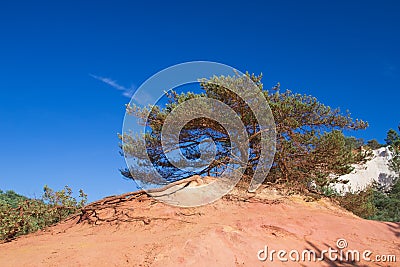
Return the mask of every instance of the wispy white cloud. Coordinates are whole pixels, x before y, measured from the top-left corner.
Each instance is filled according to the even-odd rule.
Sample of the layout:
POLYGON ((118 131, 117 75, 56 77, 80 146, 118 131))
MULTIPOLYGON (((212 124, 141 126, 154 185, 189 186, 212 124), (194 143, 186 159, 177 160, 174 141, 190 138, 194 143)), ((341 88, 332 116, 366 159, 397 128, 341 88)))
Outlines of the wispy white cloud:
POLYGON ((112 87, 120 91, 122 91, 122 95, 126 97, 131 98, 133 94, 135 92, 135 88, 134 86, 128 87, 130 88, 121 85, 116 82, 116 81, 109 78, 98 76, 91 74, 90 75, 90 76, 98 80, 103 82, 112 87))

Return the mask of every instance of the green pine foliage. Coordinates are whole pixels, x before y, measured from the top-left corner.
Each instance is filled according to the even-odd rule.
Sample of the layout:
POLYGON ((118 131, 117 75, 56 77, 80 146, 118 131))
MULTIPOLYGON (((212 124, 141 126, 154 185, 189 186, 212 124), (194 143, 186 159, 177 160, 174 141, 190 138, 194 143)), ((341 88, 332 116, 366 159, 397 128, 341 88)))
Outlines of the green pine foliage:
POLYGON ((371 139, 373 140, 370 140, 367 142, 367 146, 373 150, 378 149, 384 146, 386 145, 384 145, 379 143, 376 139, 371 139))
MULTIPOLYGON (((270 106, 276 126, 276 151, 273 164, 265 180, 269 184, 283 184, 293 190, 302 193, 312 192, 335 199, 344 207, 360 217, 379 220, 399 221, 399 178, 389 192, 382 192, 378 187, 372 186, 362 190, 341 195, 333 189, 332 185, 339 182, 339 177, 352 171, 352 164, 363 163, 370 158, 373 150, 385 146, 374 139, 365 142, 361 139, 344 136, 343 130, 358 130, 368 128, 368 123, 351 117, 349 112, 343 112, 325 105, 312 96, 294 93, 289 90, 281 90, 279 83, 270 90, 265 90, 261 81, 263 76, 246 73, 246 77, 215 77, 201 80, 201 93, 188 92, 179 94, 173 91, 166 92, 168 103, 165 107, 155 106, 143 108, 127 105, 127 113, 137 118, 151 130, 143 136, 118 135, 123 142, 120 147, 126 156, 135 158, 138 162, 148 156, 143 153, 148 153, 154 167, 159 170, 164 178, 174 180, 185 178, 168 161, 163 153, 161 142, 161 131, 166 118, 173 109, 184 101, 200 97, 206 97, 216 99, 228 105, 238 114, 246 128, 249 136, 255 136, 249 143, 250 151, 248 165, 245 171, 244 179, 252 176, 260 156, 260 134, 256 119, 250 108, 234 93, 225 88, 237 87, 245 91, 249 78, 256 84, 270 106), (147 151, 136 149, 145 141, 147 151)), ((229 139, 226 132, 218 125, 206 119, 190 121, 182 130, 180 134, 182 148, 177 146, 189 158, 196 158, 197 148, 202 133, 217 142, 220 149, 213 163, 201 173, 217 173, 227 164, 229 157, 229 139)), ((387 132, 386 144, 394 154, 388 166, 400 176, 400 134, 392 129, 387 132)), ((130 169, 128 168, 120 171, 126 178, 133 179, 130 169)), ((152 180, 152 175, 147 175, 147 169, 143 167, 143 172, 137 177, 148 177, 152 180)), ((145 178, 141 181, 147 183, 145 178)), ((135 175, 139 170, 135 169, 135 175)))
POLYGON ((389 192, 383 192, 379 190, 374 190, 374 194, 373 203, 376 208, 376 212, 372 215, 367 218, 374 220, 396 222, 400 222, 400 179, 397 179, 389 192))
MULTIPOLYGON (((389 168, 395 172, 396 172, 397 176, 400 177, 400 136, 397 132, 392 129, 390 129, 387 134, 387 138, 385 139, 392 153, 392 158, 389 163, 389 168)), ((400 130, 400 124, 399 126, 399 132, 400 130)))
POLYGON ((386 144, 390 146, 399 146, 400 144, 400 136, 394 129, 390 129, 387 134, 387 136, 385 140, 386 144))
MULTIPOLYGON (((119 137, 123 142, 121 148, 125 155, 134 158, 138 163, 144 157, 143 153, 148 153, 153 165, 166 180, 177 180, 185 178, 166 158, 163 152, 161 142, 161 130, 166 117, 177 105, 187 100, 203 96, 219 100, 232 108, 241 119, 250 137, 249 146, 250 150, 248 163, 243 180, 252 176, 260 158, 260 130, 252 110, 241 98, 227 88, 235 87, 239 90, 246 90, 249 78, 257 85, 260 91, 265 97, 271 109, 276 126, 276 152, 271 170, 266 178, 265 182, 277 184, 284 184, 296 190, 303 191, 307 190, 307 186, 311 181, 321 187, 338 182, 337 178, 343 174, 349 173, 352 169, 351 164, 359 161, 363 158, 361 154, 352 150, 342 132, 344 130, 355 130, 364 129, 369 125, 361 120, 351 118, 349 112, 343 112, 325 105, 312 96, 294 93, 289 90, 281 90, 279 83, 270 90, 266 90, 261 82, 262 76, 247 73, 247 77, 214 77, 202 80, 200 84, 202 92, 197 94, 192 92, 179 94, 173 91, 166 93, 169 101, 165 108, 157 106, 142 108, 132 105, 127 105, 127 113, 138 118, 150 131, 144 137, 124 135, 119 137), (137 150, 137 143, 146 143, 147 151, 137 150)), ((200 119, 189 122, 182 130, 180 134, 182 149, 178 147, 189 158, 195 158, 198 151, 199 141, 205 136, 214 140, 219 148, 213 162, 198 174, 218 173, 229 164, 229 136, 220 125, 206 119, 200 119)), ((143 174, 136 168, 130 167, 139 178, 145 183, 145 177, 152 176, 147 174, 148 168, 143 168, 143 174)), ((133 179, 129 168, 121 171, 124 176, 133 179)))

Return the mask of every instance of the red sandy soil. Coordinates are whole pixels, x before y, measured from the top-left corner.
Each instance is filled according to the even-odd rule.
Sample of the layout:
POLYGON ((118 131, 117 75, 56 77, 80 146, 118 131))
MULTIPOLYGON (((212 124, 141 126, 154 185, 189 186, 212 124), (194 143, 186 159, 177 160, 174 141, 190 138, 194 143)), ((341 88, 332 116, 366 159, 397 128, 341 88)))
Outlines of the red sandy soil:
POLYGON ((107 222, 98 220, 96 225, 86 221, 77 223, 79 218, 73 218, 43 231, 18 238, 11 242, 0 244, 0 266, 400 266, 400 224, 365 220, 357 217, 326 200, 306 202, 300 197, 284 198, 278 201, 268 201, 260 202, 255 199, 249 201, 221 199, 209 205, 195 208, 179 208, 166 205, 155 201, 145 195, 119 204, 115 210, 111 209, 99 212, 100 218, 114 218, 118 213, 118 220, 107 222), (349 250, 372 250, 371 258, 377 255, 396 255, 396 263, 359 262, 347 263, 326 259, 320 262, 299 261, 280 262, 275 254, 272 263, 269 259, 262 263, 257 257, 257 253, 267 245, 269 249, 290 251, 296 249, 301 252, 305 249, 312 249, 318 252, 329 248, 336 249, 336 241, 340 238, 346 239, 349 250))

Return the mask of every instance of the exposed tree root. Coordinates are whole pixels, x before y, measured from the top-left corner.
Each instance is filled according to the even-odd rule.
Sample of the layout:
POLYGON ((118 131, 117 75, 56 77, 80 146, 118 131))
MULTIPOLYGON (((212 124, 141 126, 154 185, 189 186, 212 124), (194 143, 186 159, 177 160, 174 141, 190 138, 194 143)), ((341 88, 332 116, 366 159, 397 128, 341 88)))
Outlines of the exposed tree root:
POLYGON ((231 201, 237 201, 249 203, 260 203, 273 205, 271 204, 277 204, 282 203, 283 199, 288 198, 285 196, 283 196, 277 199, 266 199, 258 198, 254 196, 249 197, 247 196, 245 197, 237 195, 229 194, 226 195, 222 198, 231 201))
MULTIPOLYGON (((115 223, 140 221, 146 225, 155 220, 177 220, 186 223, 191 223, 190 221, 182 220, 178 217, 202 216, 200 212, 188 213, 177 212, 178 218, 166 217, 155 217, 140 215, 132 215, 132 209, 126 208, 121 208, 121 203, 132 201, 134 200, 140 202, 145 201, 149 201, 150 205, 160 202, 155 199, 150 197, 152 193, 162 192, 174 186, 181 185, 188 186, 190 182, 198 180, 199 176, 192 176, 192 177, 171 183, 161 188, 146 190, 142 190, 126 193, 121 195, 111 196, 105 198, 91 203, 81 209, 80 212, 70 217, 69 219, 75 219, 79 217, 77 223, 81 223, 85 222, 91 224, 97 225, 103 223, 115 223)), ((256 194, 246 195, 228 194, 222 198, 231 201, 237 201, 251 203, 278 204, 282 202, 283 197, 274 200, 258 198, 256 194)))
MULTIPOLYGON (((174 186, 185 184, 186 187, 191 181, 195 181, 200 178, 192 175, 192 177, 174 182, 160 188, 145 190, 140 190, 119 195, 110 196, 100 200, 90 203, 81 209, 80 212, 68 218, 70 220, 79 217, 78 223, 86 222, 90 224, 112 223, 141 221, 145 224, 149 224, 153 220, 174 220, 173 218, 161 217, 137 216, 130 216, 127 211, 117 209, 122 203, 134 200, 140 201, 151 201, 150 205, 158 202, 158 201, 147 196, 152 193, 162 192, 174 186), (102 213, 109 213, 105 216, 100 214, 102 213)), ((188 221, 175 219, 187 223, 191 223, 188 221)))

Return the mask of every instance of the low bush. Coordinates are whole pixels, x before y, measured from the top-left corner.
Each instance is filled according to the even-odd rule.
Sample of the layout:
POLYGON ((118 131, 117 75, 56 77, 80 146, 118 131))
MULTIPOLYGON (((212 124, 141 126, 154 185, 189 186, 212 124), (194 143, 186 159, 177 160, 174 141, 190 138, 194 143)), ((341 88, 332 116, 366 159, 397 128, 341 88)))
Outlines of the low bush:
POLYGON ((1 191, 0 196, 0 240, 8 241, 18 236, 34 232, 61 221, 70 215, 76 213, 80 208, 84 206, 87 200, 87 196, 81 189, 79 192, 79 201, 72 196, 72 190, 67 186, 63 189, 59 191, 54 191, 47 186, 45 186, 43 196, 38 199, 29 199, 19 195, 11 191, 5 193, 1 191))
POLYGON ((343 195, 335 195, 333 198, 338 201, 341 206, 348 210, 352 212, 356 215, 363 218, 368 218, 376 214, 377 210, 374 204, 374 194, 375 190, 371 185, 365 189, 354 192, 347 192, 343 195))

